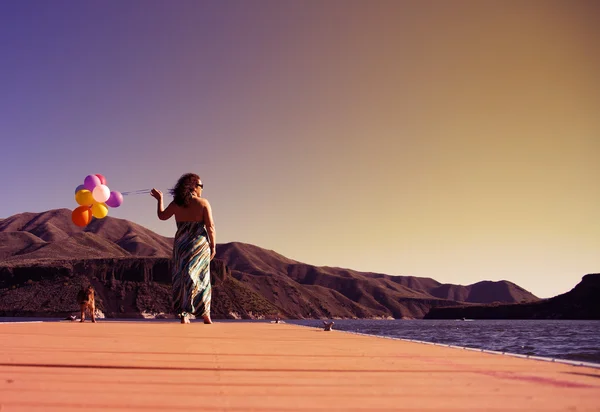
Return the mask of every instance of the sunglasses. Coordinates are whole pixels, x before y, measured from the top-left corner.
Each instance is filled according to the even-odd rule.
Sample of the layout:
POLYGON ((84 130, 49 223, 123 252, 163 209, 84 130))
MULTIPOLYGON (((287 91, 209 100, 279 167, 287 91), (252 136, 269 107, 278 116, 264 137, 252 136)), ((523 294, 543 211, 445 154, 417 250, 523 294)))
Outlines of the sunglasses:
POLYGON ((202 188, 203 188, 203 183, 197 183, 197 185, 195 186, 202 188))

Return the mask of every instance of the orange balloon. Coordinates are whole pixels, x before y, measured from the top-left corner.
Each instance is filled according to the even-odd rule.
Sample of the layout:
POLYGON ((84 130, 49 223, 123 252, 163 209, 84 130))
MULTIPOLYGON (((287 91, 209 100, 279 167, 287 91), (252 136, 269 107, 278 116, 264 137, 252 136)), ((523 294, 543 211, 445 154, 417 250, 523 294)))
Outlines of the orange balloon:
POLYGON ((89 206, 78 206, 72 213, 72 220, 75 225, 82 227, 84 227, 90 223, 92 219, 92 214, 91 210, 89 206))
POLYGON ((92 195, 92 192, 86 189, 83 189, 78 191, 75 195, 75 199, 78 204, 82 206, 86 205, 87 206, 91 205, 95 202, 92 195))

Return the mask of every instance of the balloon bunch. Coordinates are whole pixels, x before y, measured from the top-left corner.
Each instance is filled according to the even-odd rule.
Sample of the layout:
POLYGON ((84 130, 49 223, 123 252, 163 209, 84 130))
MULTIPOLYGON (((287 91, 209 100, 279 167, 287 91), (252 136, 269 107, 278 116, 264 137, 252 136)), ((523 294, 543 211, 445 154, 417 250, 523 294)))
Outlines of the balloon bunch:
POLYGON ((76 186, 75 195, 75 200, 80 206, 73 210, 72 215, 72 220, 75 225, 82 227, 86 226, 92 221, 92 216, 100 219, 108 216, 108 207, 118 208, 123 202, 123 197, 121 193, 117 191, 111 191, 106 184, 106 180, 104 176, 99 174, 85 176, 83 185, 76 186))

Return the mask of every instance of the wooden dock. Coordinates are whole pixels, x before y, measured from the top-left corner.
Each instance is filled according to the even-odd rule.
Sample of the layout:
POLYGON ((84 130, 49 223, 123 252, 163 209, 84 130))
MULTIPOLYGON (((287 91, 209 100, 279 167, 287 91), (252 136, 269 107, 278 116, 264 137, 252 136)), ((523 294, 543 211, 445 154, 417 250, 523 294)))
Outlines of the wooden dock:
POLYGON ((498 355, 353 334, 336 331, 331 332, 287 324, 218 322, 212 325, 197 323, 182 325, 175 322, 100 322, 96 324, 72 322, 0 324, 0 412, 29 411, 280 411, 600 411, 600 369, 498 355))

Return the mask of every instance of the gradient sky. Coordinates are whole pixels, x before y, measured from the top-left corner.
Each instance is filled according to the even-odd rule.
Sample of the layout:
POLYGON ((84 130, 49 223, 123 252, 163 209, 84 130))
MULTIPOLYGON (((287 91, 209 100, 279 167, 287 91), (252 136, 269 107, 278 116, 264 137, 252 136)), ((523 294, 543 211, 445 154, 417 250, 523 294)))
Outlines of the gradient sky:
MULTIPOLYGON (((112 190, 126 191, 156 187, 166 192, 185 171, 200 174, 213 209, 219 243, 241 240, 307 263, 400 275, 431 277, 443 283, 468 284, 483 280, 510 280, 542 298, 570 291, 586 273, 600 272, 600 63, 600 1, 354 1, 350 0, 194 1, 0 1, 0 131, 2 138, 0 170, 0 218, 23 212, 75 207, 74 190, 89 173, 104 173, 112 190)), ((122 207, 109 210, 109 216, 127 219, 167 236, 174 236, 175 222, 156 219, 154 199, 147 195, 126 197, 122 207)))

